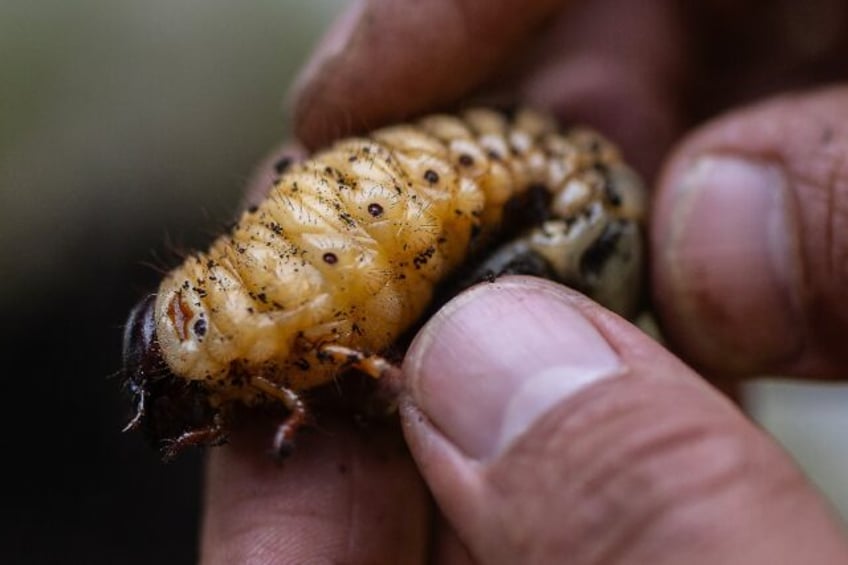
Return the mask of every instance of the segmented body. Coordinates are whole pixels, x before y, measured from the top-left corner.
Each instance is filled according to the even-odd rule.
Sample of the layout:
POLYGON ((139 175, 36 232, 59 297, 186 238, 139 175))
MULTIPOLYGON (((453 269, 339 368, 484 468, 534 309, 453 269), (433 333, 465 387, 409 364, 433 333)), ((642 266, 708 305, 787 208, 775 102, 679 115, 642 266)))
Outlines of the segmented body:
MULTIPOLYGON (((610 144, 586 128, 561 133, 551 119, 530 111, 520 111, 511 118, 495 111, 472 109, 458 116, 434 115, 409 124, 382 128, 365 137, 344 140, 283 172, 263 204, 245 211, 235 226, 203 252, 190 257, 161 282, 154 307, 155 334, 161 356, 173 374, 208 388, 215 405, 235 400, 250 403, 263 398, 263 392, 248 384, 245 375, 260 375, 288 390, 297 391, 327 383, 339 369, 321 357, 321 346, 332 343, 367 352, 382 352, 419 318, 431 302, 435 288, 465 261, 472 249, 484 249, 501 227, 507 204, 526 191, 544 187, 548 219, 519 241, 549 260, 556 270, 573 271, 575 286, 594 289, 584 264, 586 252, 615 225, 632 239, 644 212, 641 185, 610 144), (560 255, 546 257, 546 248, 560 255)), ((627 256, 627 281, 597 286, 600 298, 619 310, 631 309, 639 282, 630 265, 642 259, 627 256)), ((624 251, 638 254, 638 243, 624 251)))

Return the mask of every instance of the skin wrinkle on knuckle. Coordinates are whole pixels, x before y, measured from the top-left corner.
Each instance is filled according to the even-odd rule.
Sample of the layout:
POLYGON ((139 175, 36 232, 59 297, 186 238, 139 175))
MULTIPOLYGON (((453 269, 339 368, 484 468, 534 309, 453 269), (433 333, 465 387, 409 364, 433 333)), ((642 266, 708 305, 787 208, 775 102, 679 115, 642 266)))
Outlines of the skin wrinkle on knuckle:
POLYGON ((834 176, 834 181, 829 184, 829 191, 832 204, 828 222, 830 234, 833 234, 829 256, 836 285, 839 289, 844 291, 848 286, 848 241, 845 234, 848 233, 848 197, 848 165, 843 157, 838 164, 838 176, 834 176), (837 243, 833 242, 834 237, 843 239, 837 243))
POLYGON ((318 558, 314 551, 315 547, 321 547, 324 555, 328 557, 336 553, 333 546, 329 542, 340 537, 332 534, 332 523, 328 528, 327 520, 310 517, 309 523, 303 524, 306 528, 297 528, 302 532, 322 532, 321 538, 324 542, 317 546, 311 544, 318 541, 318 536, 308 536, 304 537, 297 535, 280 536, 280 524, 260 512, 256 517, 250 517, 239 522, 236 526, 222 533, 213 540, 206 542, 208 549, 203 553, 208 554, 210 561, 205 560, 201 562, 240 563, 261 563, 272 562, 282 555, 296 562, 299 557, 318 558))
MULTIPOLYGON (((708 530, 692 529, 690 525, 675 518, 678 513, 687 512, 690 507, 707 502, 707 508, 715 508, 711 503, 723 495, 745 489, 751 465, 744 447, 732 433, 726 434, 714 430, 707 432, 696 425, 690 430, 684 430, 643 446, 640 453, 634 455, 640 464, 629 470, 626 478, 612 478, 609 489, 615 491, 615 481, 619 482, 621 494, 643 487, 652 495, 643 506, 622 520, 627 525, 618 534, 616 542, 606 547, 600 562, 615 562, 624 556, 637 554, 645 543, 657 539, 686 539, 691 543, 700 538, 709 546, 711 534, 708 530), (667 461, 680 457, 683 452, 701 450, 707 456, 725 460, 725 465, 705 471, 695 467, 687 470, 691 472, 666 473, 662 482, 652 484, 659 472, 653 467, 664 467, 667 461), (698 447, 687 445, 689 441, 697 441, 698 447)), ((616 494, 610 496, 615 501, 616 494)))
MULTIPOLYGON (((848 286, 848 240, 845 235, 848 224, 848 162, 845 158, 848 140, 832 115, 822 114, 833 103, 826 92, 809 100, 793 98, 784 109, 789 114, 781 130, 782 135, 775 136, 767 147, 776 154, 790 176, 794 208, 798 225, 798 250, 802 281, 802 306, 807 315, 809 337, 805 348, 799 357, 828 357, 845 360, 846 355, 842 347, 842 329, 848 321, 848 311, 840 297, 848 286)), ((817 374, 833 373, 834 369, 821 368, 816 361, 806 361, 810 368, 803 370, 817 374)), ((837 93, 840 98, 848 95, 848 91, 842 89, 837 93)), ((847 113, 843 108, 832 109, 838 115, 847 113)))
POLYGON ((848 88, 839 87, 812 94, 809 99, 798 103, 797 116, 806 122, 806 142, 799 146, 791 146, 785 150, 785 157, 798 179, 797 196, 802 219, 801 239, 809 289, 806 304, 812 326, 810 348, 818 350, 820 356, 831 359, 832 368, 821 370, 814 366, 812 372, 842 375, 838 364, 848 359, 848 354, 843 347, 845 326, 848 322, 848 310, 842 297, 848 284, 848 241, 845 236, 848 225, 848 164, 845 158, 848 141, 839 118, 848 114, 845 101, 848 96, 848 88))
MULTIPOLYGON (((540 561, 565 551, 588 562, 600 562, 635 551, 641 541, 665 534, 656 530, 674 526, 674 521, 665 519, 681 507, 707 500, 720 493, 746 489, 751 470, 761 469, 763 486, 768 484, 770 471, 758 460, 760 453, 750 449, 750 434, 742 434, 730 423, 723 423, 713 409, 701 410, 694 415, 678 412, 667 419, 655 420, 658 408, 650 395, 605 406, 604 394, 584 396, 583 403, 593 413, 577 420, 561 410, 556 420, 547 419, 536 428, 535 441, 525 443, 510 451, 498 466, 488 472, 491 494, 509 508, 490 518, 500 522, 498 528, 517 552, 532 551, 540 561), (693 465, 690 461, 707 461, 704 466, 693 465), (535 530, 521 524, 537 524, 535 530), (561 519, 550 519, 559 511, 561 519)), ((674 404, 672 396, 665 401, 674 404)))
MULTIPOLYGON (((798 159, 793 172, 800 184, 796 200, 802 198, 801 194, 811 193, 811 198, 816 198, 818 207, 823 208, 819 213, 824 216, 823 221, 817 221, 813 218, 807 222, 804 231, 813 232, 802 238, 814 244, 812 249, 808 248, 809 259, 814 259, 818 256, 825 261, 820 267, 823 281, 833 281, 837 287, 844 287, 848 281, 848 266, 845 261, 848 245, 844 235, 848 226, 848 166, 843 151, 831 150, 823 153, 817 160, 813 154, 812 159, 798 159), (816 160, 825 161, 816 166, 816 160)), ((843 149, 848 149, 845 143, 840 143, 843 149)), ((810 211, 815 214, 815 210, 810 211)))
POLYGON ((263 495, 256 493, 249 499, 239 500, 225 506, 238 514, 238 519, 220 518, 216 537, 224 539, 237 539, 242 536, 248 537, 252 532, 261 532, 270 524, 278 529, 280 520, 292 523, 296 523, 299 529, 303 528, 307 531, 327 531, 347 528, 347 520, 341 523, 335 510, 320 510, 326 504, 310 505, 308 500, 294 500, 295 504, 290 504, 291 500, 275 500, 272 493, 263 495))
POLYGON ((803 310, 806 314, 806 344, 798 359, 807 359, 799 370, 823 377, 830 375, 845 377, 838 364, 848 359, 848 353, 844 348, 844 329, 848 323, 848 310, 842 298, 848 286, 848 239, 845 234, 848 226, 848 171, 842 159, 832 167, 834 172, 825 180, 809 179, 807 187, 799 187, 795 205, 801 207, 800 198, 805 198, 799 220, 800 260, 804 274, 802 289, 803 310))
MULTIPOLYGON (((214 544, 217 552, 221 548, 244 557, 262 549, 264 555, 279 555, 283 551, 290 555, 292 547, 302 546, 300 535, 280 536, 280 532, 324 532, 325 542, 343 537, 332 533, 347 528, 346 523, 341 523, 335 509, 339 495, 349 490, 333 485, 332 494, 325 490, 320 494, 308 489, 292 493, 291 487, 276 481, 280 469, 264 460, 251 456, 250 448, 254 445, 232 446, 233 453, 216 454, 215 472, 208 483, 205 517, 203 532, 205 544, 214 544), (297 527, 280 528, 281 521, 297 527), (231 484, 233 472, 238 476, 237 484, 231 484), (220 473, 231 468, 229 473, 220 473)), ((290 469, 294 472, 303 472, 309 469, 290 469)), ((350 473, 345 479, 350 482, 350 473)))
MULTIPOLYGON (((754 555, 761 551, 772 552, 766 547, 775 545, 763 536, 751 536, 748 532, 757 530, 749 525, 758 522, 760 531, 782 531, 795 519, 806 514, 811 502, 808 482, 793 465, 774 465, 773 449, 761 450, 752 456, 737 437, 718 437, 712 439, 718 449, 732 460, 723 473, 706 474, 683 486, 678 492, 670 492, 664 504, 659 504, 644 522, 634 527, 629 538, 604 557, 603 563, 614 562, 619 555, 636 556, 636 562, 655 562, 676 549, 681 554, 700 552, 706 555, 711 552, 728 557, 741 558, 748 552, 754 555)), ((706 562, 723 562, 722 558, 706 562)))
MULTIPOLYGON (((294 498, 294 506, 291 498, 261 491, 248 492, 249 499, 241 499, 235 504, 246 505, 239 509, 240 520, 227 520, 225 528, 214 532, 214 540, 207 535, 207 543, 215 543, 215 553, 221 551, 233 557, 230 562, 270 562, 280 555, 299 563, 298 555, 305 559, 327 559, 353 563, 380 557, 375 551, 393 552, 400 556, 419 543, 413 531, 418 525, 411 522, 417 506, 411 503, 402 520, 388 508, 389 501, 381 498, 375 486, 363 484, 371 479, 367 471, 358 471, 355 462, 347 464, 345 487, 335 488, 342 503, 313 505, 313 497, 294 498), (374 528, 384 532, 388 539, 395 540, 390 544, 374 544, 374 528), (317 547, 321 548, 319 554, 314 553, 317 547)), ((399 559, 398 563, 412 562, 399 559)), ((389 486, 389 491, 396 490, 389 486)))

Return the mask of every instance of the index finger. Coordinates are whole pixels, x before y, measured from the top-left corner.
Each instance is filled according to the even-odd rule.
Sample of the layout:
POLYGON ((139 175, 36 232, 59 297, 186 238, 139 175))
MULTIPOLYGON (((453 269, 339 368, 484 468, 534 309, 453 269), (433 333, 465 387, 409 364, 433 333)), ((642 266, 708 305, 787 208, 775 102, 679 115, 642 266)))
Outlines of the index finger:
POLYGON ((351 5, 341 19, 330 29, 316 55, 304 70, 293 93, 293 115, 297 137, 308 147, 313 149, 342 134, 369 129, 390 121, 403 119, 423 110, 448 104, 467 93, 498 69, 509 53, 556 10, 569 2, 561 0, 433 0, 425 2, 412 2, 404 0, 358 1, 351 5))
POLYGON ((348 422, 339 420, 303 435, 294 453, 280 465, 267 455, 267 434, 254 430, 237 430, 232 445, 214 449, 208 459, 201 547, 201 563, 307 563, 318 562, 418 564, 426 561, 431 501, 396 429, 353 430, 348 422))

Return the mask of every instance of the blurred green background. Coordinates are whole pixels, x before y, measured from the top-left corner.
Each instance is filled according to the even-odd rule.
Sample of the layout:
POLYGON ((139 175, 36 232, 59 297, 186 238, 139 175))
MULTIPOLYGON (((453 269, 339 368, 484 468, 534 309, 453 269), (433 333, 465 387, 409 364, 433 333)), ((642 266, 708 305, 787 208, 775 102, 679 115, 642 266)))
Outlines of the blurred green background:
POLYGON ((78 0, 73 2, 8 0, 0 4, 0 44, 2 80, 0 103, 0 206, 2 210, 0 260, 4 266, 3 300, 18 298, 22 289, 55 292, 56 274, 73 271, 79 247, 88 247, 88 254, 103 254, 103 245, 124 244, 119 237, 162 237, 167 231, 177 238, 197 231, 191 226, 226 219, 253 164, 288 131, 282 100, 296 70, 342 0, 252 2, 247 5, 218 1, 151 0, 143 3, 78 0))
MULTIPOLYGON (((85 0, 71 2, 6 0, 0 4, 0 311, 2 315, 2 352, 7 363, 0 386, 6 403, 0 445, 10 477, 4 502, 2 544, 13 563, 182 563, 194 561, 201 481, 200 458, 194 453, 166 466, 137 437, 118 433, 129 413, 113 374, 119 368, 122 324, 131 305, 159 279, 153 265, 173 265, 168 251, 203 245, 229 219, 257 162, 289 132, 283 101, 293 76, 343 0, 233 2, 168 0, 127 3, 85 0)), ((782 441, 837 506, 848 517, 848 388, 764 381, 747 389, 752 414, 782 441)))
POLYGON ((134 434, 119 433, 131 412, 114 374, 120 367, 121 332, 128 310, 160 277, 153 265, 174 265, 174 251, 204 244, 232 217, 245 183, 266 153, 290 133, 283 100, 295 74, 342 0, 232 2, 228 1, 149 0, 142 2, 4 0, 0 5, 0 311, 2 315, 2 430, 0 441, 7 480, 0 518, 1 561, 8 563, 191 563, 195 558, 202 475, 198 453, 190 453, 167 466, 134 434))

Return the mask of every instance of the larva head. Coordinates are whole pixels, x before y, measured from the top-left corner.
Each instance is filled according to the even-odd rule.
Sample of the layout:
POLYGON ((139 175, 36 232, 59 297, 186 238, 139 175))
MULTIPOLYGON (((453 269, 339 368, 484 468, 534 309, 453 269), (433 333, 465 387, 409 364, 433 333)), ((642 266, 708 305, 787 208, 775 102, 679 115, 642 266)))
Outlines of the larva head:
POLYGON ((140 429, 147 440, 157 447, 162 447, 187 432, 211 426, 217 411, 210 406, 208 392, 195 382, 181 378, 170 370, 162 357, 156 336, 155 311, 155 296, 151 295, 140 301, 132 310, 125 327, 123 345, 123 367, 126 388, 132 396, 136 409, 136 414, 126 429, 140 429))

